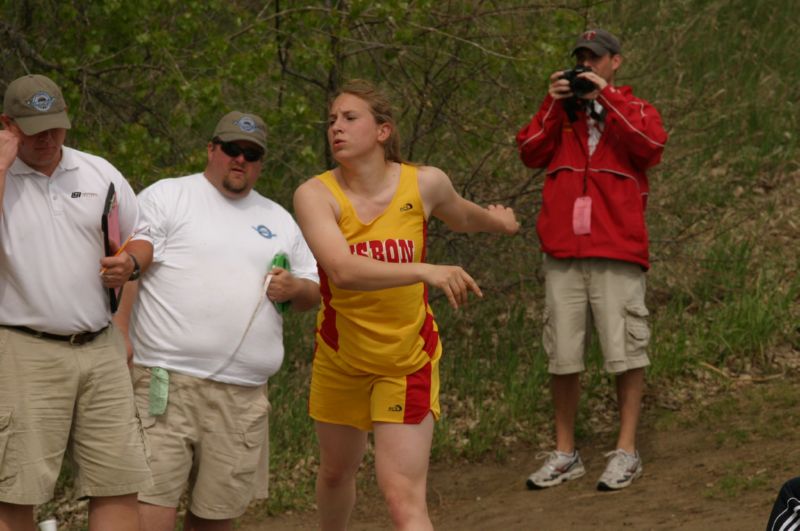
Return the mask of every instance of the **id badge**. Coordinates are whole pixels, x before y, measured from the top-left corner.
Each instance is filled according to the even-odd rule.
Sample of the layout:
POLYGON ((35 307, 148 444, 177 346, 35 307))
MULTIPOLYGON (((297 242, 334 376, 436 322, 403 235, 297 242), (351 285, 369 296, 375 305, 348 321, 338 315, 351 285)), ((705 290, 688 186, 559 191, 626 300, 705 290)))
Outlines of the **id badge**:
POLYGON ((574 204, 572 220, 573 224, 573 230, 575 235, 586 235, 591 233, 591 208, 592 202, 590 196, 581 196, 576 199, 574 204))
POLYGON ((169 381, 169 374, 164 368, 154 367, 150 369, 151 377, 149 391, 149 406, 148 411, 151 416, 159 416, 165 413, 168 401, 169 381))

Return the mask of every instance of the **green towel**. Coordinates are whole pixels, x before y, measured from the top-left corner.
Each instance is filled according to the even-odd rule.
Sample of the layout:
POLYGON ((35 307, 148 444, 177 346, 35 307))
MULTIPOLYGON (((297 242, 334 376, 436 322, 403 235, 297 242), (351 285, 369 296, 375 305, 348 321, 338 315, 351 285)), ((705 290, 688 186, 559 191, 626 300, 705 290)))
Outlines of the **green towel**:
POLYGON ((148 411, 151 416, 161 416, 166 410, 168 401, 169 381, 169 374, 165 369, 158 367, 152 367, 150 370, 149 405, 148 411))
MULTIPOLYGON (((291 271, 290 265, 288 257, 285 253, 279 253, 274 256, 271 265, 270 270, 275 267, 279 267, 288 271, 291 271)), ((289 308, 291 303, 290 301, 286 301, 282 302, 273 302, 278 312, 282 314, 286 312, 289 308)))

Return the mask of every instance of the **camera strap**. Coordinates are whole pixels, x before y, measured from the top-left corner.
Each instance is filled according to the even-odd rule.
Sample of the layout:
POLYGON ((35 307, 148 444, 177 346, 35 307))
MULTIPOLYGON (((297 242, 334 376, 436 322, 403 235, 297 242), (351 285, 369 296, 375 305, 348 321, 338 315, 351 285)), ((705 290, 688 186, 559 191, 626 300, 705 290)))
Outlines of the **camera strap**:
POLYGON ((599 103, 595 100, 591 100, 587 102, 587 114, 593 119, 600 124, 604 123, 607 112, 605 108, 599 103))
POLYGON ((563 100, 563 107, 566 114, 570 123, 576 122, 578 118, 577 113, 580 107, 580 103, 576 97, 571 97, 563 100))
POLYGON ((583 176, 583 194, 575 199, 573 206, 572 219, 572 223, 573 233, 578 236, 591 234, 591 222, 592 198, 588 194, 588 181, 589 159, 594 150, 604 127, 603 120, 605 116, 605 109, 595 101, 591 100, 586 102, 584 108, 587 115, 587 124, 588 146, 585 148, 582 142, 579 143, 586 159, 586 165, 583 176), (585 152, 588 147, 589 153, 585 152))

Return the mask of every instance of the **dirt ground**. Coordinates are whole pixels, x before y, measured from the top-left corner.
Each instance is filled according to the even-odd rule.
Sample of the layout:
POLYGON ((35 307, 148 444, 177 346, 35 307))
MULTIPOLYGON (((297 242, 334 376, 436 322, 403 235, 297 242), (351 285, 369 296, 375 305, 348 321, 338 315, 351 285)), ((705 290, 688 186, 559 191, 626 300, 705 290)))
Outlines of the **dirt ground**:
MULTIPOLYGON (((604 468, 605 441, 582 441, 580 448, 588 473, 582 478, 548 490, 528 491, 524 484, 527 475, 539 466, 535 451, 519 450, 502 463, 490 462, 450 465, 433 464, 429 476, 429 508, 435 529, 464 531, 545 530, 748 530, 764 529, 775 495, 783 481, 799 473, 800 446, 797 429, 800 379, 782 379, 768 383, 729 386, 711 402, 673 412, 652 407, 646 411, 639 439, 645 474, 628 489, 612 493, 595 491, 595 483, 604 468)), ((375 483, 360 492, 350 529, 358 531, 392 529, 375 483)), ((313 511, 242 522, 238 528, 247 531, 283 531, 317 529, 316 515, 313 511)))

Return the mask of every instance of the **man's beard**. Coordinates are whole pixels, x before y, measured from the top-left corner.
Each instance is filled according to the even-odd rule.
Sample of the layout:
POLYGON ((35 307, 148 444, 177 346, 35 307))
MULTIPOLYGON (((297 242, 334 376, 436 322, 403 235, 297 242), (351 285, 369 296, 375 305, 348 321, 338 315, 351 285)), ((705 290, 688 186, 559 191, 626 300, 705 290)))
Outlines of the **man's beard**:
POLYGON ((223 180, 222 184, 223 188, 230 192, 237 194, 241 193, 247 190, 249 185, 245 177, 242 176, 241 180, 232 178, 229 174, 223 180))

